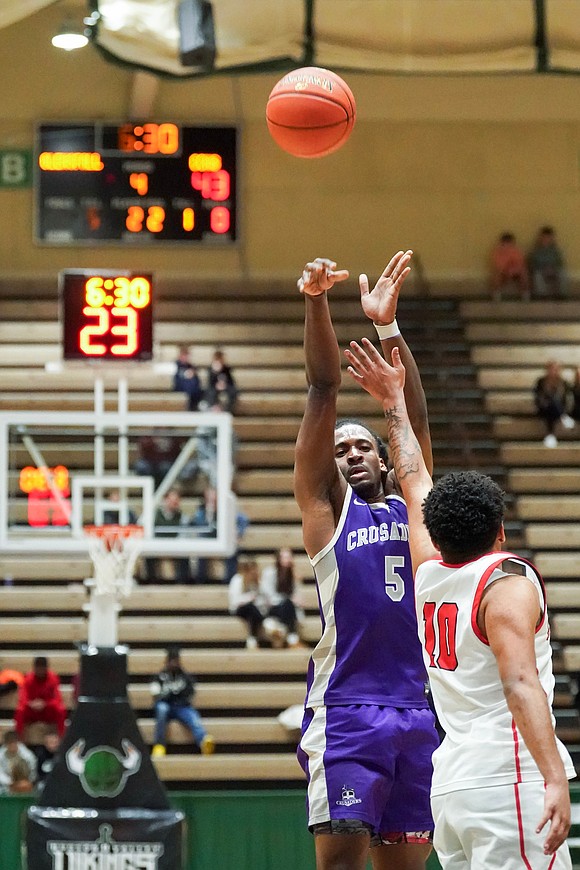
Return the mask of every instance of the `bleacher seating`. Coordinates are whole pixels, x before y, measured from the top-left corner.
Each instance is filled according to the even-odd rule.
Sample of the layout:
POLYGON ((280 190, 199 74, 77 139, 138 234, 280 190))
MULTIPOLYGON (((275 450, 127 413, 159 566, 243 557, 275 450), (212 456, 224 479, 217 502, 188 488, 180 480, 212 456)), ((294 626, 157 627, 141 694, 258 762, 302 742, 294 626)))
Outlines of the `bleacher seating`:
MULTIPOLYGON (((437 475, 454 468, 476 467, 492 475, 519 499, 509 504, 510 545, 524 553, 531 551, 550 585, 549 598, 555 614, 554 635, 566 645, 558 679, 559 729, 580 742, 567 674, 580 668, 580 644, 561 633, 573 631, 572 623, 563 621, 570 601, 580 603, 576 548, 580 549, 580 537, 571 529, 580 511, 575 495, 580 489, 580 448, 571 441, 550 452, 543 448, 531 403, 530 386, 545 361, 555 354, 570 366, 580 363, 574 319, 580 312, 580 303, 559 303, 560 320, 552 330, 536 304, 469 302, 461 304, 462 324, 455 301, 410 299, 402 301, 399 322, 419 364, 428 399, 437 475), (516 320, 524 314, 534 327, 516 320)), ((221 345, 234 369, 241 391, 234 424, 238 440, 236 487, 241 507, 252 519, 243 546, 264 563, 281 544, 295 547, 299 576, 304 580, 307 616, 303 637, 307 647, 315 643, 320 626, 309 563, 302 549, 299 512, 292 496, 293 447, 305 399, 302 340, 303 301, 286 284, 250 286, 166 286, 158 306, 158 360, 167 364, 176 358, 178 344, 191 344, 193 361, 205 367, 216 344, 221 345)), ((216 755, 208 759, 193 753, 188 736, 178 725, 172 728, 169 755, 156 761, 163 778, 178 780, 303 781, 294 757, 296 736, 283 730, 275 717, 285 706, 302 701, 309 649, 246 651, 242 623, 227 613, 225 586, 177 587, 167 584, 137 588, 120 616, 120 640, 130 644, 129 684, 146 740, 153 739, 148 681, 162 664, 166 642, 182 643, 185 665, 200 678, 197 703, 218 744, 216 755)), ((10 576, 15 586, 0 588, 0 666, 28 669, 32 655, 45 652, 63 678, 67 700, 77 661, 73 644, 86 638, 83 579, 92 573, 87 558, 15 557, 0 554, 0 576, 10 576)), ((0 409, 92 409, 92 374, 80 366, 64 372, 44 371, 45 364, 59 360, 57 308, 53 287, 33 281, 28 288, 0 285, 4 321, 0 326, 0 409)), ((131 410, 183 410, 183 396, 171 392, 168 371, 144 375, 138 366, 128 371, 131 410)), ((347 288, 339 287, 331 304, 340 344, 372 332, 347 288)), ((375 403, 345 376, 339 406, 340 415, 357 415, 376 429, 382 428, 375 403)), ((63 456, 71 468, 89 469, 91 457, 83 446, 63 445, 63 456)), ((105 375, 107 407, 114 406, 114 378, 105 375)), ((10 721, 10 697, 0 707, 0 728, 10 721)), ((185 498, 184 508, 191 511, 194 503, 185 498)))
POLYGON ((576 613, 580 610, 580 539, 577 523, 580 513, 580 426, 558 432, 558 446, 552 450, 543 446, 544 428, 535 416, 532 390, 546 363, 553 358, 562 363, 564 375, 572 381, 574 369, 580 365, 580 301, 570 300, 554 302, 533 301, 525 305, 515 302, 465 301, 460 307, 471 346, 472 359, 478 370, 478 383, 485 392, 487 409, 493 418, 493 432, 501 448, 501 459, 507 470, 507 490, 515 496, 514 508, 525 527, 524 555, 527 551, 546 579, 556 663, 560 682, 557 714, 558 732, 572 744, 575 758, 580 757, 580 724, 573 700, 576 690, 576 675, 580 670, 580 621, 576 613))

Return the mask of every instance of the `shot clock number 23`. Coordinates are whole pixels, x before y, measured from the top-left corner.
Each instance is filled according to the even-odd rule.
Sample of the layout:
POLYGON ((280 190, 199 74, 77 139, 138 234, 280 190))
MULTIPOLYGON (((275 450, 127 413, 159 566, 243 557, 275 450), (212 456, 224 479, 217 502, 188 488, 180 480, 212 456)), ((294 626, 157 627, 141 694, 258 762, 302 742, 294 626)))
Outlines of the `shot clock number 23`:
POLYGON ((147 360, 152 358, 152 276, 148 274, 79 270, 64 270, 59 276, 62 319, 63 355, 65 360, 101 359, 112 360, 147 360))

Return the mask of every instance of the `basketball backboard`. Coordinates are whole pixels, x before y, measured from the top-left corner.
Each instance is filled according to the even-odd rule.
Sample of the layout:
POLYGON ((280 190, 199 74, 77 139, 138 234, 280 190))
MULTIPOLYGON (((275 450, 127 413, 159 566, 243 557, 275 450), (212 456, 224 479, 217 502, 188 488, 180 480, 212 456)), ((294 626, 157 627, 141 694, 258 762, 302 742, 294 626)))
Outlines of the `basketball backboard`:
POLYGON ((137 523, 145 528, 140 550, 145 555, 187 555, 226 556, 235 550, 235 499, 232 493, 232 421, 229 413, 109 412, 101 409, 91 412, 0 412, 0 553, 84 553, 87 549, 83 526, 107 523, 137 523), (166 509, 173 496, 166 493, 177 489, 182 518, 174 523, 166 509), (211 503, 206 517, 199 510, 205 498, 211 503))

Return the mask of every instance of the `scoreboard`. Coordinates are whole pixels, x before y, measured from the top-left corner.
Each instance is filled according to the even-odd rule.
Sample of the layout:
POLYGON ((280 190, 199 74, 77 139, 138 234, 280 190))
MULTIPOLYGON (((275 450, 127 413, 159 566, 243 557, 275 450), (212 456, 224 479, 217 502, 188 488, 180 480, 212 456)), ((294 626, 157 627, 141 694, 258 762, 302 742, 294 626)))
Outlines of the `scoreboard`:
POLYGON ((42 124, 37 131, 35 162, 35 241, 42 244, 60 246, 103 244, 146 246, 157 242, 231 244, 237 240, 237 131, 235 127, 204 126, 194 127, 165 122, 134 124, 42 124))

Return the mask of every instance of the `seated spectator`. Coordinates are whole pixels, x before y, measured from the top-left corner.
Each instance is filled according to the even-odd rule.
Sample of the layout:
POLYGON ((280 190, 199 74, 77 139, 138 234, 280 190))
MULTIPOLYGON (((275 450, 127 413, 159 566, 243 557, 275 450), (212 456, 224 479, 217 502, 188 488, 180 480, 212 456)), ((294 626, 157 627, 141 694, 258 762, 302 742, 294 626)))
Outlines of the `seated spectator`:
POLYGON ((572 417, 575 422, 580 422, 580 366, 575 371, 574 381, 572 385, 573 400, 572 417))
POLYGON ((214 738, 206 732, 198 712, 191 704, 195 693, 195 679, 182 669, 179 649, 171 648, 167 650, 165 667, 151 684, 151 691, 155 701, 155 733, 152 754, 155 758, 166 754, 166 731, 168 722, 173 719, 180 721, 189 729, 202 754, 207 755, 213 753, 215 748, 214 738))
POLYGON ((540 229, 535 243, 529 255, 529 264, 532 280, 533 295, 539 298, 545 298, 549 295, 564 297, 566 293, 566 278, 563 255, 556 241, 554 230, 549 226, 545 226, 540 229))
POLYGON ((173 382, 173 390, 185 393, 187 400, 187 406, 188 410, 195 411, 199 410, 199 403, 204 399, 204 392, 200 378, 197 369, 191 360, 189 347, 185 346, 181 346, 179 350, 173 382))
MULTIPOLYGON (((214 486, 210 485, 205 488, 202 502, 192 517, 190 525, 200 528, 198 537, 215 538, 217 533, 217 493, 214 486)), ((250 522, 248 517, 242 511, 236 511, 236 549, 233 555, 223 560, 223 573, 218 582, 229 583, 236 572, 240 547, 242 540, 250 522)), ((196 583, 209 583, 209 565, 216 560, 200 557, 198 561, 196 583)))
POLYGON ((281 548, 276 555, 275 565, 264 567, 261 579, 262 587, 270 602, 270 606, 267 617, 263 624, 264 631, 270 636, 273 646, 297 646, 299 642, 299 623, 303 620, 304 616, 297 597, 294 570, 294 559, 292 550, 288 548, 281 548))
POLYGON ((524 254, 516 242, 515 236, 511 233, 503 233, 492 250, 491 265, 491 285, 492 295, 495 300, 500 300, 502 288, 511 283, 516 283, 520 290, 522 299, 529 300, 529 284, 528 271, 524 254))
POLYGON ((61 695, 59 677, 49 669, 47 657, 39 656, 33 660, 33 670, 25 676, 23 683, 19 691, 18 702, 14 717, 18 737, 24 741, 26 727, 39 722, 47 725, 55 725, 60 736, 64 735, 66 716, 66 710, 61 695))
POLYGON ((534 400, 537 414, 544 423, 547 431, 543 441, 545 447, 555 448, 558 443, 555 430, 558 423, 569 429, 574 427, 574 421, 567 412, 572 390, 570 384, 562 377, 560 364, 553 360, 546 363, 545 374, 537 380, 534 389, 534 400))
POLYGON ((2 748, 0 748, 0 794, 14 794, 31 792, 37 779, 37 763, 34 753, 18 740, 18 734, 14 731, 7 731, 4 735, 2 748))
MULTIPOLYGON (((120 509, 115 506, 120 503, 120 494, 119 490, 113 490, 108 495, 108 501, 112 503, 108 507, 103 513, 103 520, 104 524, 116 525, 120 524, 120 509)), ((128 508, 127 520, 129 524, 133 525, 137 523, 137 516, 133 510, 128 508)))
POLYGON ((208 372, 208 387, 206 399, 210 410, 216 410, 218 407, 233 414, 235 409, 238 393, 231 367, 225 362, 225 353, 217 348, 213 355, 208 372))
POLYGON ((47 777, 52 770, 61 741, 58 731, 54 726, 50 726, 45 732, 43 742, 35 751, 38 769, 38 786, 39 790, 43 787, 47 777))
POLYGON ((238 572, 230 580, 228 592, 229 604, 229 612, 239 617, 246 622, 248 629, 248 635, 245 646, 249 649, 256 649, 260 643, 266 639, 263 628, 264 619, 267 615, 271 604, 260 583, 260 571, 256 560, 248 558, 239 558, 238 572))
MULTIPOLYGON (((185 523, 181 508, 181 497, 177 489, 171 488, 164 496, 161 506, 157 509, 154 519, 154 531, 155 537, 178 537, 181 528, 185 523)), ((190 573, 189 558, 177 557, 171 559, 175 568, 175 582, 187 584, 191 579, 190 573)), ((144 560, 146 569, 146 582, 152 583, 160 579, 160 559, 149 557, 144 560)))

